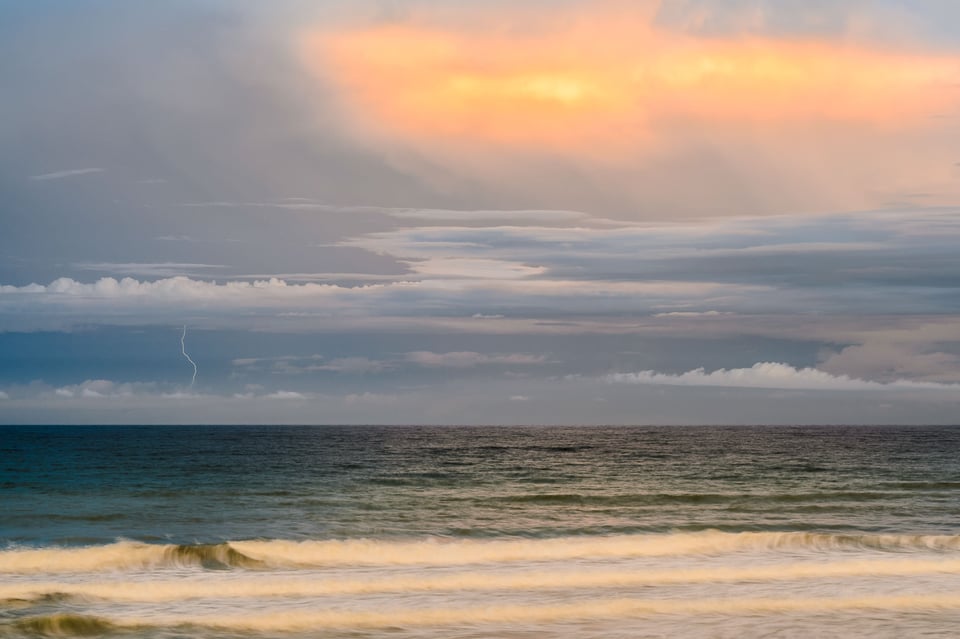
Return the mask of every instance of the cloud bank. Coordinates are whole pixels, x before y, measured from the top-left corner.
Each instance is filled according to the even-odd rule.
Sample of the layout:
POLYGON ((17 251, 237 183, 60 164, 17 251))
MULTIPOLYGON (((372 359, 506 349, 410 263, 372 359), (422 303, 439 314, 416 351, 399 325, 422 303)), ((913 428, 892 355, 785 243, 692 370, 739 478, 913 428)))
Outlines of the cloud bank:
POLYGON ((649 370, 632 373, 617 373, 606 376, 605 380, 611 383, 677 386, 715 386, 720 387, 795 390, 840 391, 906 391, 911 390, 960 392, 960 384, 947 384, 931 382, 919 382, 908 380, 897 380, 889 382, 877 382, 853 378, 843 375, 834 375, 812 368, 795 368, 786 364, 771 362, 760 362, 749 368, 724 369, 708 372, 701 368, 678 374, 667 374, 649 370))

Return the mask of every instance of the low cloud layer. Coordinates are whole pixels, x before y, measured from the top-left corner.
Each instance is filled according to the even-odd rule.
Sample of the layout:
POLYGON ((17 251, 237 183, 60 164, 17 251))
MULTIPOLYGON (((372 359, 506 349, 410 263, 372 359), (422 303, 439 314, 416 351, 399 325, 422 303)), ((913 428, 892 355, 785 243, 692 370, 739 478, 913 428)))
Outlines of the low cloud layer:
POLYGON ((517 392, 518 380, 478 380, 468 385, 444 380, 430 387, 374 391, 297 390, 252 388, 234 393, 210 393, 157 385, 93 380, 67 387, 37 385, 5 389, 0 423, 61 423, 65 420, 82 423, 128 423, 132 413, 143 423, 251 423, 292 424, 315 423, 359 424, 503 424, 536 423, 573 424, 597 423, 620 424, 705 424, 728 423, 760 424, 913 423, 950 423, 958 404, 949 394, 927 390, 898 390, 865 403, 861 391, 843 393, 834 390, 808 389, 800 392, 778 389, 609 383, 598 379, 528 380, 522 394, 517 392))
POLYGON ((668 374, 651 371, 611 374, 605 378, 608 382, 622 384, 644 384, 678 386, 711 386, 735 388, 835 391, 913 391, 920 390, 931 391, 960 392, 960 384, 948 384, 902 380, 886 382, 877 382, 854 378, 844 375, 834 375, 812 368, 796 368, 785 364, 772 362, 760 362, 749 368, 725 369, 707 372, 702 368, 678 374, 668 374))

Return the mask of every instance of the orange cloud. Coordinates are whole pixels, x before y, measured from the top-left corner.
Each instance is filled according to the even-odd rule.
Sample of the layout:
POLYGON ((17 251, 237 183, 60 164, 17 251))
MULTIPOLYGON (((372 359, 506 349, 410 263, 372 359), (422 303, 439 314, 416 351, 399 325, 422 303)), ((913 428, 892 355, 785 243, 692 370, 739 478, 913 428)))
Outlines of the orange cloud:
POLYGON ((303 40, 303 53, 308 66, 332 80, 358 128, 407 140, 436 139, 513 146, 579 150, 596 141, 633 148, 655 139, 658 125, 671 124, 767 126, 823 122, 897 128, 946 106, 954 95, 960 65, 954 57, 887 51, 839 42, 760 39, 701 39, 655 30, 645 22, 631 22, 619 14, 572 22, 551 32, 521 35, 405 25, 376 27, 343 33, 309 33, 303 40))

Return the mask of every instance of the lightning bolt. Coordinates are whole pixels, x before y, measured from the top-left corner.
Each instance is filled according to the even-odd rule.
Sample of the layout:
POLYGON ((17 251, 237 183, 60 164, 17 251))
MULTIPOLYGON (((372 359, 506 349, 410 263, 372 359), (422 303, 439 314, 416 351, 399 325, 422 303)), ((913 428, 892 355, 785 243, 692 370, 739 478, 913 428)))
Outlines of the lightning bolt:
POLYGON ((193 367, 193 374, 190 386, 192 388, 195 382, 198 370, 196 363, 190 358, 185 349, 185 340, 187 328, 184 324, 182 334, 180 342, 181 342, 181 351, 183 355, 186 359, 193 367))

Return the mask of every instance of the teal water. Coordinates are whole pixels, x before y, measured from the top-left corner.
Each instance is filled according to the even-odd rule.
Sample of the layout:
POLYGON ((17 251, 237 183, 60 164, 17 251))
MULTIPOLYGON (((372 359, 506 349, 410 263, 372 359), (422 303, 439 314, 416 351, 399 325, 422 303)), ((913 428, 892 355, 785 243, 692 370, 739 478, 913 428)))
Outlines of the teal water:
POLYGON ((960 623, 960 428, 780 427, 613 428, 595 427, 6 427, 0 430, 0 636, 101 635, 158 637, 339 636, 455 637, 824 636, 952 636, 960 623))

